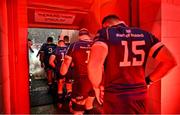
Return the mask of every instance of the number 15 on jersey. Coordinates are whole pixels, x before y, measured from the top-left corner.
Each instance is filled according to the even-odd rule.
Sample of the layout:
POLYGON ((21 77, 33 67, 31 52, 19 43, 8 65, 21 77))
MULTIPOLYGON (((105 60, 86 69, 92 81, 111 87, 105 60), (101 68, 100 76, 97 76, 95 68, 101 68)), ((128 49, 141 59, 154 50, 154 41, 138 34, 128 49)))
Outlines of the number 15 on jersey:
POLYGON ((145 53, 143 49, 137 49, 138 46, 143 46, 145 45, 145 41, 143 40, 139 41, 132 41, 132 47, 130 50, 128 46, 128 41, 121 41, 121 45, 125 46, 124 47, 124 57, 123 61, 121 61, 119 65, 120 67, 131 66, 139 66, 143 65, 145 57, 145 53), (140 55, 141 57, 140 61, 139 59, 138 61, 136 57, 132 57, 132 59, 130 59, 131 61, 128 60, 129 58, 129 51, 133 51, 131 52, 135 55, 140 55))

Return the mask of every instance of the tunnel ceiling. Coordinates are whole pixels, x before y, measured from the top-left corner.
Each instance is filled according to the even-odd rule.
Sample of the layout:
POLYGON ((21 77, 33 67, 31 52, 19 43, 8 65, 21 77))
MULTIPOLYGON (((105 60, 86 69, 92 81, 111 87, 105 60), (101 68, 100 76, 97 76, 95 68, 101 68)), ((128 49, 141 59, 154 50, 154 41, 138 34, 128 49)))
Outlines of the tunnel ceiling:
POLYGON ((28 7, 33 7, 37 6, 43 8, 43 7, 50 8, 60 9, 64 10, 66 9, 78 11, 88 11, 91 7, 92 3, 93 5, 94 0, 28 0, 28 7))
POLYGON ((91 7, 94 2, 94 0, 28 0, 28 23, 29 27, 52 28, 73 28, 78 29, 80 24, 82 23, 83 19, 87 16, 89 11, 91 7), (71 16, 71 19, 63 18, 58 18, 62 16, 62 15, 71 16), (44 17, 40 16, 37 17, 38 14, 42 15, 40 14, 44 15, 44 17), (52 14, 54 16, 56 15, 57 17, 48 16, 52 14), (63 23, 59 20, 64 20, 64 22, 63 23), (44 21, 47 19, 49 21, 44 21), (54 21, 51 21, 52 19, 54 21), (51 20, 49 20, 50 18, 51 20), (57 23, 54 23, 55 22, 57 23))

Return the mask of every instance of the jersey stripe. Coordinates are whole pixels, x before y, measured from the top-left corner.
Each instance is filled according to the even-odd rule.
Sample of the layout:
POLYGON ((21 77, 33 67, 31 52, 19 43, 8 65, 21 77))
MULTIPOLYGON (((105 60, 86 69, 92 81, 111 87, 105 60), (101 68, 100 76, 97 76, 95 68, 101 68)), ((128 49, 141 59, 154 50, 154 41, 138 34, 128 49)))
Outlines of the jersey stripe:
POLYGON ((164 45, 160 42, 156 43, 153 47, 151 47, 149 54, 150 57, 154 57, 158 54, 154 55, 154 53, 159 49, 160 51, 159 47, 160 48, 164 45))

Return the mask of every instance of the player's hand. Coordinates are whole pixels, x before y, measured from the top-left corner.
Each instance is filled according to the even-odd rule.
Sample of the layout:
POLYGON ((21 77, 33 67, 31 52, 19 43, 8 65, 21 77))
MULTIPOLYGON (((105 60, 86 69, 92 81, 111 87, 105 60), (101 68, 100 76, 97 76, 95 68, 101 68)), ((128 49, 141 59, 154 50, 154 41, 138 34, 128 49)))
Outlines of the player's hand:
POLYGON ((44 68, 44 63, 41 63, 41 68, 44 68))
POLYGON ((104 86, 101 85, 100 88, 100 98, 103 103, 104 95, 104 86))
POLYGON ((102 105, 103 103, 103 99, 101 95, 101 91, 100 88, 94 88, 96 98, 99 104, 102 105))

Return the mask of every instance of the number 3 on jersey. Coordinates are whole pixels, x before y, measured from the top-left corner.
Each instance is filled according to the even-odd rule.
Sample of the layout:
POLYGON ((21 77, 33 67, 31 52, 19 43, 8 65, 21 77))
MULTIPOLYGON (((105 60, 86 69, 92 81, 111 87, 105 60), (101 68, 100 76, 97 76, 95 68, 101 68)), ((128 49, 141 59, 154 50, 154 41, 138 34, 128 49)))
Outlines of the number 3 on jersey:
POLYGON ((145 45, 145 41, 144 40, 142 41, 132 41, 132 49, 129 49, 128 46, 128 42, 126 41, 121 41, 121 43, 124 47, 124 58, 122 62, 119 63, 120 67, 131 66, 140 66, 144 63, 145 53, 143 49, 137 49, 138 46, 143 46, 145 45), (134 57, 133 56, 132 61, 127 60, 129 59, 129 50, 133 50, 132 51, 135 55, 139 55, 141 56, 141 60, 138 61, 136 57, 134 57))
POLYGON ((53 51, 53 49, 52 48, 48 48, 48 52, 50 55, 53 51))

